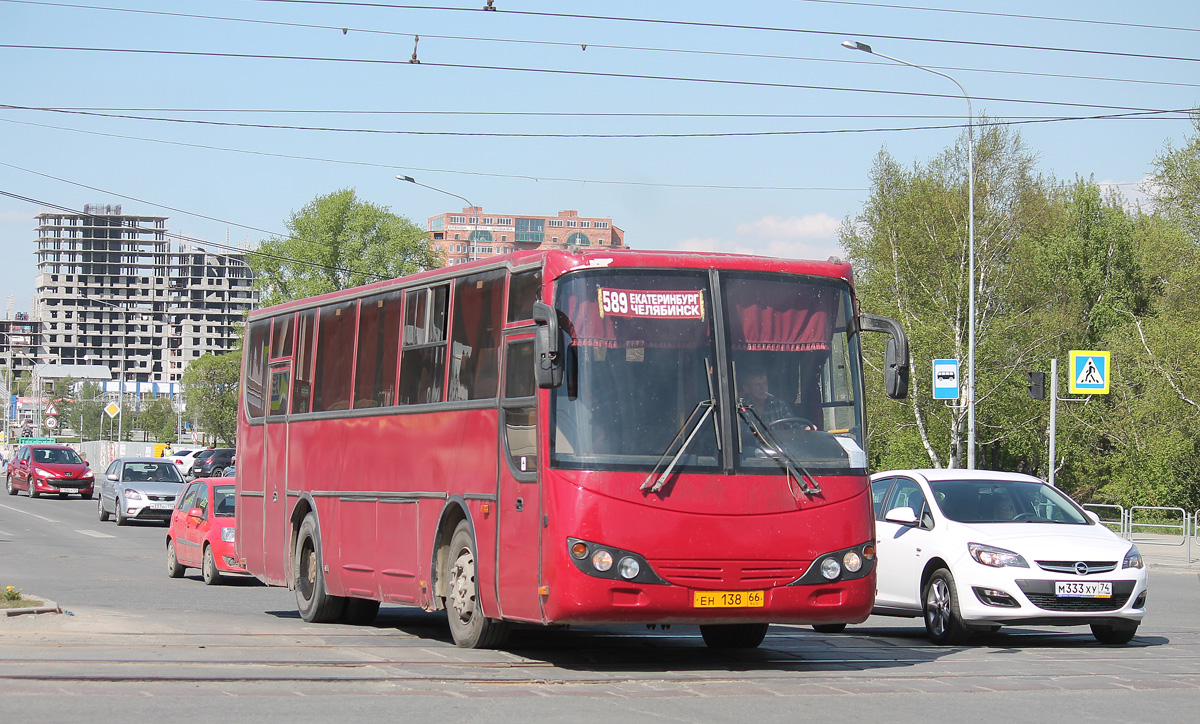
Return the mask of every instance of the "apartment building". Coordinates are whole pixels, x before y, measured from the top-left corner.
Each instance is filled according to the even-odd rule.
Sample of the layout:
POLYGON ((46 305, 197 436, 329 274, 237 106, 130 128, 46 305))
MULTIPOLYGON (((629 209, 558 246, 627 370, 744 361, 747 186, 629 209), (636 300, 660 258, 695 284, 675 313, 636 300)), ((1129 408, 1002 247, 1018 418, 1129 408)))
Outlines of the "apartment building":
POLYGON ((240 324, 256 300, 244 254, 208 251, 201 242, 174 241, 168 237, 167 217, 124 214, 120 205, 86 205, 83 213, 46 212, 38 215, 34 320, 40 324, 37 351, 38 363, 73 365, 102 364, 111 369, 115 388, 123 379, 129 392, 173 393, 189 362, 208 352, 220 353, 232 350, 240 336, 240 324))
POLYGON ((485 215, 481 207, 466 207, 460 212, 446 213, 428 218, 428 232, 431 245, 442 254, 448 266, 486 257, 539 248, 563 248, 569 246, 624 248, 624 231, 612 224, 611 217, 582 217, 574 210, 561 211, 555 216, 543 216, 492 214, 485 215))

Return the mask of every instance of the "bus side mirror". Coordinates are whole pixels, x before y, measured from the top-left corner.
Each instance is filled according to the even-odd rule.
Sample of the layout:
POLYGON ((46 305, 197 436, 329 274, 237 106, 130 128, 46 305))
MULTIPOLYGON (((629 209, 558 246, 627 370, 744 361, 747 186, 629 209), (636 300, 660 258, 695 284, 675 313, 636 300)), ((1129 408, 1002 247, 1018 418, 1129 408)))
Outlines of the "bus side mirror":
POLYGON ((860 328, 865 331, 886 333, 891 335, 886 347, 885 358, 885 394, 894 399, 903 399, 907 397, 909 381, 909 349, 906 337, 898 322, 890 318, 864 313, 860 315, 860 328))
POLYGON ((560 347, 560 338, 557 314, 556 310, 543 302, 535 301, 533 308, 533 318, 537 326, 535 338, 535 379, 539 388, 555 388, 562 384, 565 364, 560 347))

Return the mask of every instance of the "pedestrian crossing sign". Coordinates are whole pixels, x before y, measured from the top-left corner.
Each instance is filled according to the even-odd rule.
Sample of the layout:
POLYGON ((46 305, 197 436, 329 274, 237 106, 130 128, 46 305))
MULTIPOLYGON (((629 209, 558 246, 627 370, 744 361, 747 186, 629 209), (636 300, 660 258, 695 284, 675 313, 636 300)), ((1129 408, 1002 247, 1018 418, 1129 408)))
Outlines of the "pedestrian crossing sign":
POLYGON ((1110 351, 1086 351, 1072 350, 1069 354, 1071 375, 1069 381, 1069 391, 1073 394, 1108 394, 1110 390, 1110 351))

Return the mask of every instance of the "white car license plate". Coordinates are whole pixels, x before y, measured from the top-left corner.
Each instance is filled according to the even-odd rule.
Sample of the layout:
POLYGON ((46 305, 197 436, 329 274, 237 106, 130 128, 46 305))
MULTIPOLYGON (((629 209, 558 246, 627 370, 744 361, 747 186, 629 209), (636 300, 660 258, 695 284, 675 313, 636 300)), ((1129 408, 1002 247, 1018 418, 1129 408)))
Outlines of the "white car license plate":
POLYGON ((1055 595, 1060 598, 1112 598, 1112 582, 1079 582, 1055 581, 1055 595))
POLYGON ((169 510, 174 507, 174 503, 166 502, 156 502, 151 504, 150 508, 157 510, 169 510))

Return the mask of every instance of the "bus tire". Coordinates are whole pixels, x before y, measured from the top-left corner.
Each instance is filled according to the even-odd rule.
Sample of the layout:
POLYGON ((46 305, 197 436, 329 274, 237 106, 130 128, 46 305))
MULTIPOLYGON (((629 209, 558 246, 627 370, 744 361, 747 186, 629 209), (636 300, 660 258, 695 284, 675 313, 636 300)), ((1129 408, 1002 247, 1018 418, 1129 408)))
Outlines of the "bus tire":
POLYGON ((326 623, 338 621, 345 604, 345 598, 330 595, 326 591, 319 538, 315 515, 310 512, 304 519, 300 527, 297 539, 295 574, 294 586, 299 613, 304 621, 312 623, 326 623))
POLYGON ((769 627, 769 623, 745 623, 743 624, 720 624, 700 625, 700 632, 705 643, 709 648, 720 649, 755 648, 762 643, 769 627))
POLYGON ((373 624, 377 616, 380 606, 380 601, 355 598, 347 598, 340 620, 343 624, 363 626, 373 624))
POLYGON ((494 648, 500 646, 508 636, 508 626, 506 622, 485 617, 480 606, 476 570, 476 555, 469 525, 465 520, 458 523, 451 538, 447 565, 446 608, 449 626, 454 643, 460 648, 494 648))

